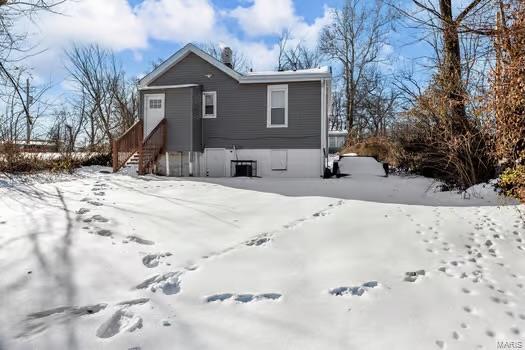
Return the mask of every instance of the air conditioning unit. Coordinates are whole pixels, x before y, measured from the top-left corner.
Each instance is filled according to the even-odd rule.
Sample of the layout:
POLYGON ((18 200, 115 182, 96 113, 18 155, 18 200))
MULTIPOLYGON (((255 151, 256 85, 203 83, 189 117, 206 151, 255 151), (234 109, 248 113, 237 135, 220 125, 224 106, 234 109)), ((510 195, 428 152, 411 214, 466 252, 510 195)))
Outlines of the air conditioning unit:
POLYGON ((231 177, 257 177, 257 161, 249 160, 231 160, 231 177))

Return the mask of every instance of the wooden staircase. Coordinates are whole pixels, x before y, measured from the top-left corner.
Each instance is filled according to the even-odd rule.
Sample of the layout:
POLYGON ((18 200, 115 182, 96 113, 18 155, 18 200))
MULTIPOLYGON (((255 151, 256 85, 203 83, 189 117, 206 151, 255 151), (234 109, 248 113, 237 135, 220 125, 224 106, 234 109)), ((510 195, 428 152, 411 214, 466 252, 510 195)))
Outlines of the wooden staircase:
POLYGON ((113 171, 116 172, 126 165, 138 165, 138 174, 143 175, 151 171, 159 155, 164 152, 166 143, 167 132, 166 119, 163 119, 152 131, 146 138, 143 138, 143 122, 139 121, 136 123, 121 136, 113 142, 113 171))

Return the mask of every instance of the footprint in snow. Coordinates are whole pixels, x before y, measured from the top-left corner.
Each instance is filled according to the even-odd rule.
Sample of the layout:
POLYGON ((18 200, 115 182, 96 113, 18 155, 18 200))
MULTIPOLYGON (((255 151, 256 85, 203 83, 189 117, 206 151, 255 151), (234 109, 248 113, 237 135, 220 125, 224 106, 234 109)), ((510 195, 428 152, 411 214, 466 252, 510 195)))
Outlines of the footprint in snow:
POLYGON ((206 297, 206 302, 208 303, 219 302, 223 302, 227 300, 233 300, 239 303, 249 303, 258 301, 271 300, 279 300, 282 296, 282 294, 276 293, 264 293, 253 295, 255 294, 241 294, 225 293, 221 293, 223 294, 218 294, 206 297))
POLYGON ((120 333, 125 332, 133 332, 138 329, 142 328, 143 324, 142 318, 136 315, 132 312, 126 308, 123 308, 118 310, 106 321, 98 328, 96 332, 96 336, 100 338, 110 338, 120 333))
POLYGON ((134 299, 117 303, 116 305, 121 306, 129 306, 138 305, 142 305, 150 301, 150 299, 148 298, 137 298, 139 299, 134 299))
POLYGON ((135 235, 129 235, 131 236, 127 236, 127 240, 123 241, 123 243, 133 242, 138 244, 145 245, 153 245, 155 244, 153 241, 147 240, 135 235))
POLYGON ((168 257, 172 255, 172 253, 168 252, 164 253, 152 254, 149 254, 143 257, 142 261, 145 267, 152 268, 157 267, 163 258, 168 257))
POLYGON ((107 304, 101 303, 103 304, 98 304, 79 307, 73 306, 64 306, 46 310, 33 313, 27 315, 27 319, 31 320, 44 318, 56 314, 67 314, 77 316, 81 316, 93 314, 97 313, 107 307, 107 304))
POLYGON ((163 293, 167 295, 171 295, 179 293, 181 289, 181 280, 180 278, 182 274, 181 272, 167 272, 169 273, 159 274, 155 275, 145 280, 135 287, 137 289, 150 289, 153 293, 160 289, 163 293))
POLYGON ((81 215, 88 213, 91 210, 87 208, 80 208, 76 213, 76 214, 81 215))
POLYGON ((96 232, 97 235, 105 237, 112 237, 113 234, 111 230, 105 229, 101 229, 96 232))
POLYGON ((426 275, 426 274, 425 270, 417 270, 419 271, 406 272, 405 275, 404 281, 407 282, 415 282, 419 279, 426 275))
POLYGON ((93 305, 89 305, 79 307, 75 306, 63 306, 28 314, 24 322, 23 329, 15 338, 23 338, 35 335, 45 331, 50 326, 63 323, 68 322, 73 318, 82 317, 95 314, 106 308, 108 304, 97 304, 93 305))
POLYGON ((94 221, 97 222, 105 223, 109 221, 108 219, 100 215, 95 215, 90 218, 84 219, 83 221, 87 223, 94 221))
POLYGON ((378 286, 380 284, 376 281, 371 281, 369 282, 364 283, 360 286, 348 287, 339 287, 329 290, 329 294, 336 296, 352 295, 353 296, 361 296, 366 293, 370 289, 372 289, 378 286))
POLYGON ((245 241, 245 245, 250 246, 262 246, 267 244, 272 241, 271 240, 270 234, 266 233, 263 233, 257 237, 246 242, 245 241))

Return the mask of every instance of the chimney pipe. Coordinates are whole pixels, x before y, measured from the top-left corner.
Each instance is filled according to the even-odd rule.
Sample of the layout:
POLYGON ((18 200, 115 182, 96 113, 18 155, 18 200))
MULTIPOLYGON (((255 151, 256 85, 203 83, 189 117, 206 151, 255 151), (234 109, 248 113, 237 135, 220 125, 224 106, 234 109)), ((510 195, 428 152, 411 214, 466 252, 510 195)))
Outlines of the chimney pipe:
POLYGON ((224 64, 230 68, 232 68, 233 70, 232 59, 233 53, 231 48, 229 47, 225 47, 222 51, 221 59, 224 64))

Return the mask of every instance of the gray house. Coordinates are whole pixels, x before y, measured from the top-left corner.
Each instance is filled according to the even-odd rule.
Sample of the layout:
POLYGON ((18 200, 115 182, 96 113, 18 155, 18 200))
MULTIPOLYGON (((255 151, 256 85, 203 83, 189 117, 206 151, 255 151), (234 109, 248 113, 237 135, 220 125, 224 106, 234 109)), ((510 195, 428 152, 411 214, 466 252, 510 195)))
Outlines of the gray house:
POLYGON ((139 164, 139 172, 143 173, 149 170, 170 176, 263 176, 317 177, 323 175, 328 149, 327 123, 331 92, 331 74, 328 68, 292 71, 239 73, 231 68, 231 51, 228 47, 223 51, 222 62, 204 52, 192 44, 188 44, 139 81, 140 101, 140 121, 114 143, 114 167, 117 171, 132 155, 139 164))

